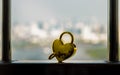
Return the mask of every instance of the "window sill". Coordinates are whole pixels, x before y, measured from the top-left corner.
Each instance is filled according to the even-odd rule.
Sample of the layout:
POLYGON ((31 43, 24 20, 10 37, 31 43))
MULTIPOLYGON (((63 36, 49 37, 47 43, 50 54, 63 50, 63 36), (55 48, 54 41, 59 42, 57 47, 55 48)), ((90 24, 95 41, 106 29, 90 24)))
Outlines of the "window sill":
POLYGON ((120 62, 111 62, 100 60, 66 60, 62 62, 64 63, 58 63, 57 60, 15 60, 9 63, 6 63, 0 62, 0 64, 104 64, 102 65, 109 64, 118 64, 119 66, 120 62))
MULTIPOLYGON (((65 62, 64 60, 62 64, 97 64, 95 63, 102 64, 109 64, 107 63, 112 64, 119 64, 119 62, 109 62, 101 60, 66 60, 65 62)), ((59 64, 57 60, 17 60, 12 62, 13 63, 34 63, 47 64, 59 64)))
POLYGON ((22 60, 20 61, 14 61, 10 63, 1 63, 0 66, 0 75, 19 75, 17 74, 24 75, 42 75, 40 74, 45 75, 105 75, 103 74, 110 75, 119 75, 120 73, 120 65, 119 61, 118 63, 107 62, 103 61, 81 61, 83 60, 79 61, 65 61, 65 62, 61 64, 62 63, 57 63, 57 61, 53 61, 49 60, 51 61, 45 60, 47 61, 43 60, 45 61, 39 60, 22 60))

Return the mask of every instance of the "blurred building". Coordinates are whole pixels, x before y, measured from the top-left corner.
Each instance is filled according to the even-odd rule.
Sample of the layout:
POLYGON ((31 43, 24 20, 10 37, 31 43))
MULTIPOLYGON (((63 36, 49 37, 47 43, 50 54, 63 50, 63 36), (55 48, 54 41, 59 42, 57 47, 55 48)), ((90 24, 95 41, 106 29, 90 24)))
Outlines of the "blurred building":
POLYGON ((29 24, 30 25, 22 24, 14 25, 13 28, 13 33, 12 31, 14 39, 20 40, 19 39, 25 40, 28 39, 26 40, 31 39, 28 41, 33 41, 33 40, 37 42, 37 40, 50 38, 54 38, 58 36, 64 31, 69 31, 73 33, 78 36, 79 36, 79 37, 83 42, 87 43, 91 43, 95 44, 103 42, 106 42, 107 40, 107 34, 106 30, 107 30, 104 25, 89 25, 82 22, 77 21, 76 23, 73 23, 71 20, 63 22, 59 22, 58 20, 54 19, 47 21, 34 22, 29 24))

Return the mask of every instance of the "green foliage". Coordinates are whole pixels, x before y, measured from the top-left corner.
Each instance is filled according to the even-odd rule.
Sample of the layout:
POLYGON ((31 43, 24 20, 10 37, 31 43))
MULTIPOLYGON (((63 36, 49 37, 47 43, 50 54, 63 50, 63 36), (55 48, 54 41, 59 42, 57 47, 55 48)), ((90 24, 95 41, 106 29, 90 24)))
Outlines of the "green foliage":
POLYGON ((35 44, 30 42, 21 40, 21 41, 16 42, 12 42, 12 47, 16 49, 21 49, 21 48, 23 49, 26 48, 24 49, 29 48, 39 47, 39 44, 35 44))
POLYGON ((107 48, 103 47, 93 47, 91 48, 86 51, 88 54, 89 55, 93 58, 96 59, 100 59, 101 60, 106 59, 108 54, 106 53, 108 53, 107 48))

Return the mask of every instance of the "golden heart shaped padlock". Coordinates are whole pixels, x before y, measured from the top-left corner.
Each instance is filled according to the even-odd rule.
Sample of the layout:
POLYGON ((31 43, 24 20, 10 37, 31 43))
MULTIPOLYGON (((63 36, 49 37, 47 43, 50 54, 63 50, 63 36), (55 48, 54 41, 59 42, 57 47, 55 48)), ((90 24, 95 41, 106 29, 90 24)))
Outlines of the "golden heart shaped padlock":
POLYGON ((56 57, 56 59, 57 59, 59 63, 63 63, 61 62, 69 58, 73 55, 75 54, 76 50, 76 46, 77 45, 73 44, 74 39, 73 35, 69 32, 63 32, 60 36, 60 38, 55 40, 54 41, 52 46, 53 52, 49 57, 48 59, 52 59, 52 58, 56 57), (65 34, 69 34, 71 37, 71 42, 69 43, 64 44, 62 40, 62 36, 65 34))

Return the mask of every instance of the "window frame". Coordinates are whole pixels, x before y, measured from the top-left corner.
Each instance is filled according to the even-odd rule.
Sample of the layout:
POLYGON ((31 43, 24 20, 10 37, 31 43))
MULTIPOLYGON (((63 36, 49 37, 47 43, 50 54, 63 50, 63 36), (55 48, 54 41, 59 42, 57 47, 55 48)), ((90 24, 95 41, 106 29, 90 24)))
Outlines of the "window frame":
POLYGON ((12 0, 2 0, 2 16, 3 14, 2 19, 2 62, 11 62, 11 33, 10 35, 11 29, 10 31, 11 27, 10 28, 11 24, 10 26, 11 20, 11 13, 10 9, 11 11, 10 6, 10 1, 12 0))
POLYGON ((118 2, 119 4, 118 0, 110 0, 110 2, 109 9, 110 7, 109 16, 110 16, 109 21, 109 33, 110 31, 109 36, 109 47, 108 45, 109 49, 109 61, 114 62, 118 62, 119 60, 119 41, 118 37, 119 39, 118 32, 118 27, 119 29, 118 24, 118 15, 119 17, 118 12, 118 2))
MULTIPOLYGON (((118 50, 119 52, 118 46, 119 42, 118 41, 118 0, 110 0, 109 3, 109 14, 108 12, 109 16, 109 20, 108 18, 109 24, 109 31, 108 29, 109 33, 108 40, 109 53, 109 57, 108 62, 118 62, 119 60, 119 56, 118 52, 119 54, 118 50)), ((2 21, 2 62, 8 62, 6 63, 12 62, 11 53, 12 53, 11 50, 11 9, 10 4, 11 0, 2 0, 3 6, 2 10, 3 14, 2 19, 3 23, 2 21)))

